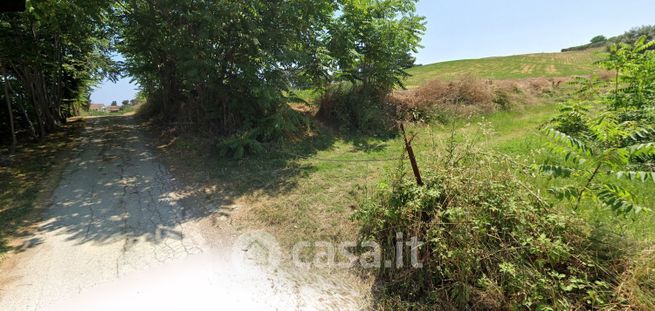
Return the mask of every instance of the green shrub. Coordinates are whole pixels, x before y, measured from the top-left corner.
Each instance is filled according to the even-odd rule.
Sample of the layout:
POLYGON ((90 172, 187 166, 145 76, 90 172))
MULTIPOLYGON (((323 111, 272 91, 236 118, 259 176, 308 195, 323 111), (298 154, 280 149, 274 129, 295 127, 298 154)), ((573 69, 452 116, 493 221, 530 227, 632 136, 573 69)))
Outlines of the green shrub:
POLYGON ((494 91, 494 97, 493 101, 497 108, 502 111, 508 111, 512 110, 513 103, 512 102, 510 93, 505 90, 501 89, 498 89, 494 91))
POLYGON ((590 40, 590 43, 602 43, 607 42, 608 39, 604 36, 603 35, 599 35, 594 37, 590 40))
POLYGON ((293 137, 299 135, 310 127, 310 121, 308 117, 296 111, 285 105, 270 116, 263 119, 255 126, 248 127, 249 129, 221 140, 217 145, 220 156, 224 157, 241 158, 246 155, 260 153, 265 150, 264 144, 269 143, 275 143, 283 139, 288 139, 293 137))
POLYGON ((578 78, 572 82, 578 88, 567 104, 562 106, 558 115, 543 129, 550 140, 548 147, 550 158, 540 165, 534 165, 538 170, 561 181, 556 185, 548 190, 559 199, 573 201, 576 208, 580 206, 584 199, 589 199, 597 205, 610 208, 616 213, 622 215, 638 213, 649 208, 643 205, 643 195, 639 195, 634 190, 639 188, 639 183, 655 183, 655 129, 653 125, 653 107, 655 107, 655 93, 652 89, 655 84, 655 51, 647 49, 655 45, 655 41, 647 43, 644 37, 632 45, 613 46, 607 58, 600 62, 605 68, 618 71, 612 86, 594 78, 578 78))
MULTIPOLYGON (((525 309, 558 310, 585 309, 622 305, 624 301, 616 291, 623 268, 629 243, 624 240, 615 241, 600 230, 596 230, 577 217, 556 211, 511 173, 510 164, 504 162, 498 157, 481 154, 471 147, 461 148, 453 143, 452 151, 433 156, 429 165, 422 163, 425 185, 419 188, 401 165, 387 182, 380 184, 378 194, 361 205, 354 217, 362 223, 362 238, 376 240, 381 246, 386 258, 396 258, 396 233, 403 232, 406 241, 412 236, 425 243, 418 250, 423 268, 414 268, 406 264, 404 268, 381 268, 378 275, 380 290, 379 309, 495 309, 512 310, 525 309)), ((409 257, 406 250, 402 256, 409 257)))
POLYGON ((356 131, 362 133, 374 133, 385 132, 392 128, 395 120, 387 105, 385 103, 386 94, 373 89, 367 88, 360 84, 354 84, 345 82, 331 85, 318 99, 319 109, 317 115, 318 119, 342 131, 356 131))

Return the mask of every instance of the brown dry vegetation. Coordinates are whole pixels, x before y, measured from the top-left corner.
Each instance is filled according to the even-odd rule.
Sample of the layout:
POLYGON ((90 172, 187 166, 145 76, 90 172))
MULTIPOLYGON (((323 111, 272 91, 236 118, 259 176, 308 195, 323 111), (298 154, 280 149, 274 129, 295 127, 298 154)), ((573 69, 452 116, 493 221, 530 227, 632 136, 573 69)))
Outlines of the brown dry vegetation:
POLYGON ((396 114, 399 119, 411 121, 422 121, 434 119, 436 114, 444 113, 465 116, 482 113, 487 114, 500 110, 509 110, 522 106, 536 103, 546 95, 551 94, 558 90, 567 79, 563 78, 535 78, 519 80, 481 80, 469 74, 449 82, 445 82, 441 80, 433 80, 418 88, 411 90, 397 91, 390 96, 389 103, 395 107, 396 114))

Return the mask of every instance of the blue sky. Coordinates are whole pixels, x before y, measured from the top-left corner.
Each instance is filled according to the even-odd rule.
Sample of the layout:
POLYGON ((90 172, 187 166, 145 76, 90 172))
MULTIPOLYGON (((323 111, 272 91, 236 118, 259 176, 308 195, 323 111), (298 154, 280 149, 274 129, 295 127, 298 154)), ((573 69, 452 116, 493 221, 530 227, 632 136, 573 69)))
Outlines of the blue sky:
POLYGON ((655 1, 650 0, 465 0, 420 0, 417 13, 426 17, 428 29, 423 39, 424 48, 417 54, 417 62, 424 64, 447 60, 521 54, 537 52, 550 52, 559 51, 563 48, 586 43, 594 36, 601 34, 611 36, 621 34, 632 27, 649 24, 655 24, 655 1))
MULTIPOLYGON (((542 52, 554 52, 566 47, 587 43, 593 36, 601 34, 608 36, 618 35, 633 27, 648 24, 655 24, 655 1, 650 0, 468 0, 420 0, 418 7, 418 14, 425 16, 428 29, 421 44, 425 47, 417 54, 417 63, 424 64, 449 60, 542 52)), ((137 87, 129 83, 129 78, 124 78, 115 84, 107 81, 103 82, 92 94, 92 101, 108 104, 113 100, 133 99, 137 87)))

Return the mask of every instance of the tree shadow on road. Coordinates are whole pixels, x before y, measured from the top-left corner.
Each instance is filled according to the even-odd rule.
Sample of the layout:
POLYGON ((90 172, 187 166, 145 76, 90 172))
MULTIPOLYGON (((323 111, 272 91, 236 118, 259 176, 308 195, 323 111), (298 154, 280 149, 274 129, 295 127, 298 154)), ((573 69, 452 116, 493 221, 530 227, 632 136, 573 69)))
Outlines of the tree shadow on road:
MULTIPOLYGON (((304 159, 314 159, 317 153, 331 150, 337 141, 346 141, 353 146, 351 152, 380 152, 388 147, 384 140, 369 141, 366 137, 340 135, 327 131, 319 135, 309 135, 284 144, 269 145, 267 152, 237 160, 219 157, 214 144, 203 138, 165 136, 157 137, 160 133, 130 117, 105 117, 86 120, 87 125, 78 147, 70 152, 61 181, 52 196, 51 205, 42 215, 43 221, 38 230, 42 233, 54 233, 78 244, 94 243, 98 244, 137 240, 159 243, 167 239, 182 240, 186 236, 181 228, 185 223, 209 217, 229 217, 239 198, 245 195, 260 193, 278 197, 293 190, 307 176, 318 170, 316 163, 304 159)), ((39 235, 24 234, 25 242, 13 250, 22 251, 42 243, 39 235)))
POLYGON ((90 118, 78 152, 70 157, 59 184, 53 194, 51 205, 43 215, 44 221, 39 230, 44 233, 53 232, 79 244, 90 243, 108 243, 138 240, 159 243, 167 239, 182 240, 185 236, 182 227, 185 223, 205 217, 215 211, 209 206, 193 206, 183 185, 173 176, 159 159, 159 155, 143 134, 143 129, 133 118, 125 117, 90 118))
MULTIPOLYGON (((58 176, 65 165, 66 153, 70 151, 74 152, 79 143, 79 138, 82 127, 82 123, 71 123, 50 135, 42 142, 25 142, 18 146, 16 154, 12 156, 9 164, 5 166, 0 166, 0 256, 8 251, 21 252, 38 245, 42 243, 41 239, 34 236, 36 229, 34 225, 39 221, 43 206, 58 183, 58 176)), ((6 153, 3 148, 0 153, 6 153)))

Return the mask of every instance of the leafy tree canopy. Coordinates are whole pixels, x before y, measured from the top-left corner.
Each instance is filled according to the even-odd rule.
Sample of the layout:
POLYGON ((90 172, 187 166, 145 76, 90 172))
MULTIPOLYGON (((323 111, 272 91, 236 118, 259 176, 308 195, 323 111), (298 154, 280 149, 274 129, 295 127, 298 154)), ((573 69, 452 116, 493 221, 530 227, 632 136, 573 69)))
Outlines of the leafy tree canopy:
POLYGON ((599 43, 606 42, 607 40, 607 38, 606 37, 602 35, 600 35, 593 37, 590 41, 590 43, 594 44, 599 43))
POLYGON ((297 85, 320 88, 336 81, 359 81, 379 90, 389 92, 407 74, 402 70, 414 64, 411 54, 418 48, 420 36, 424 29, 422 18, 415 15, 415 0, 312 0, 272 1, 253 0, 241 1, 182 1, 162 0, 155 5, 145 0, 126 0, 121 2, 119 13, 120 35, 119 49, 126 57, 126 68, 142 87, 154 112, 169 120, 185 119, 194 124, 208 125, 217 132, 224 134, 241 134, 256 140, 269 140, 298 124, 289 115, 287 102, 295 100, 292 90, 297 85), (253 132, 255 128, 266 129, 253 132))
POLYGON ((33 0, 27 2, 26 12, 0 14, 0 65, 6 90, 3 97, 3 102, 9 102, 8 109, 0 112, 2 122, 15 116, 18 130, 26 129, 32 136, 42 138, 89 102, 88 98, 92 85, 104 77, 116 78, 115 67, 109 56, 112 34, 110 26, 112 9, 111 1, 95 0, 81 1, 65 0, 59 1, 33 0))

